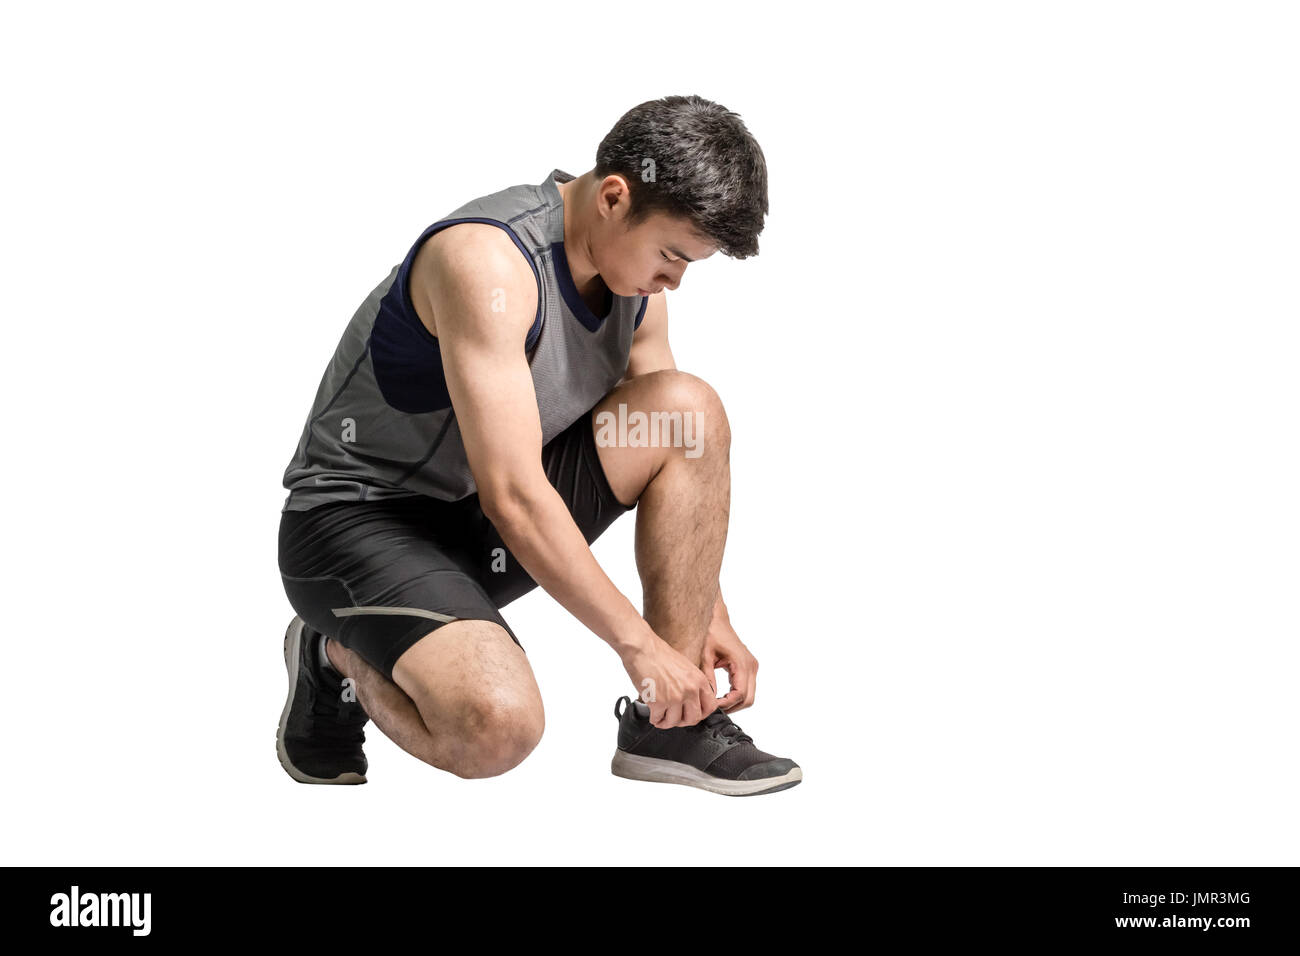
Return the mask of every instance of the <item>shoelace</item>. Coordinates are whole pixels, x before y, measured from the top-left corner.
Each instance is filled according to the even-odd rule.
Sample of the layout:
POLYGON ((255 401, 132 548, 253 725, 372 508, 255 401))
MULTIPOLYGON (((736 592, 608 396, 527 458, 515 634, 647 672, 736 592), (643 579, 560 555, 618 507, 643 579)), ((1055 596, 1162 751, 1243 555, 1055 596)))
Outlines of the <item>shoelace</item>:
POLYGON ((319 741, 328 741, 336 743, 363 743, 365 739, 363 727, 367 718, 359 704, 340 702, 336 710, 317 699, 311 711, 311 736, 319 741))
POLYGON ((701 725, 710 729, 712 736, 728 739, 736 743, 745 742, 753 742, 753 738, 744 733, 721 709, 715 711, 702 721, 701 725))
POLYGON ((312 719, 312 733, 314 737, 347 743, 363 743, 365 738, 363 728, 369 718, 358 701, 344 701, 340 696, 335 696, 333 688, 326 685, 317 688, 310 712, 312 719))

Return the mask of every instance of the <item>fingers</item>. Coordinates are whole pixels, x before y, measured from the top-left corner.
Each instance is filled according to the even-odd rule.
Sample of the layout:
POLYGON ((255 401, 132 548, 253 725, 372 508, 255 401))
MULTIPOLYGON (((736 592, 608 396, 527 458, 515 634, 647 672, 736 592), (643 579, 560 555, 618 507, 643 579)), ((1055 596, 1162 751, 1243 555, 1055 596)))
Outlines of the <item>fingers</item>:
POLYGON ((711 714, 717 709, 718 705, 715 687, 710 686, 706 688, 702 688, 700 693, 701 719, 711 714))
POLYGON ((667 709, 655 701, 647 704, 650 708, 650 714, 649 719, 651 724, 656 727, 661 727, 667 709))
POLYGON ((662 714, 657 714, 652 708, 651 723, 660 729, 694 726, 706 716, 714 712, 719 705, 716 696, 716 686, 701 682, 683 698, 680 703, 665 706, 662 714))
POLYGON ((735 665, 734 668, 728 668, 731 689, 724 699, 729 701, 728 705, 723 705, 724 712, 730 713, 742 710, 752 705, 756 691, 756 682, 757 660, 735 665))
POLYGON ((700 695, 698 691, 683 702, 682 719, 682 726, 692 726, 698 723, 702 718, 700 699, 700 695))
POLYGON ((729 661, 723 663, 728 676, 730 688, 724 699, 724 703, 720 703, 725 713, 729 713, 733 710, 738 709, 742 706, 745 696, 746 676, 744 668, 729 661))
POLYGON ((737 688, 732 687, 722 699, 718 700, 716 706, 722 708, 724 712, 729 712, 736 704, 744 701, 744 695, 742 691, 737 688))
POLYGON ((679 724, 681 717, 681 703, 674 703, 665 707, 663 712, 657 720, 652 717, 651 723, 661 729, 668 729, 679 724))
MULTIPOLYGON (((718 699, 717 680, 714 672, 716 664, 729 669, 731 665, 725 660, 719 661, 716 655, 706 653, 699 668, 691 667, 680 675, 682 683, 668 693, 662 683, 659 690, 663 703, 651 703, 650 724, 660 729, 694 726, 723 705, 718 699)), ((743 688, 735 688, 732 693, 739 699, 743 699, 743 688)), ((729 705, 733 703, 730 693, 727 699, 729 705)), ((682 657, 682 664, 686 665, 686 658, 682 657)))
POLYGON ((704 681, 698 681, 682 701, 680 722, 673 726, 693 726, 697 724, 706 716, 716 710, 716 687, 704 681))

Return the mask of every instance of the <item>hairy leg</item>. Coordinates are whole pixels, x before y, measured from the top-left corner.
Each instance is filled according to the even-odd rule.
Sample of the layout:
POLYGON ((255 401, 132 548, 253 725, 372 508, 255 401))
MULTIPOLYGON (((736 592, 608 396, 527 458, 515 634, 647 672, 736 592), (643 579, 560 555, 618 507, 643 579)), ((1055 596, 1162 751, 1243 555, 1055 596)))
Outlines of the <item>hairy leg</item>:
POLYGON ((394 681, 389 681, 362 658, 330 638, 325 647, 332 664, 354 682, 358 700, 376 726, 403 749, 427 763, 466 779, 500 775, 517 765, 537 746, 544 728, 544 713, 539 689, 523 651, 498 624, 489 621, 467 620, 448 623, 429 633, 400 656, 393 668, 394 681))
POLYGON ((601 462, 616 497, 625 504, 637 503, 635 554, 643 589, 643 615, 656 634, 689 659, 700 665, 705 637, 719 591, 719 576, 729 517, 730 485, 730 429, 723 406, 715 391, 700 378, 678 370, 663 370, 628 379, 598 403, 594 419, 601 462), (700 453, 680 447, 653 447, 602 445, 599 440, 601 411, 617 416, 619 404, 626 404, 629 418, 634 411, 690 413, 694 431, 682 430, 683 440, 690 434, 700 453))

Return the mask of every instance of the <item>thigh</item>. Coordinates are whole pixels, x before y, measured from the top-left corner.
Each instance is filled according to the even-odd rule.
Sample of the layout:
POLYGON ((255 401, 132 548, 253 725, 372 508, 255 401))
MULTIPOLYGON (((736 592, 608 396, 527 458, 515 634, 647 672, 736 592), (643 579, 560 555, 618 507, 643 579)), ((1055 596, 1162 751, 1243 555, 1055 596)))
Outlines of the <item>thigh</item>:
POLYGON ((279 564, 285 591, 295 611, 306 623, 354 651, 391 682, 396 661, 422 638, 445 625, 459 621, 490 621, 523 651, 521 644, 478 579, 476 555, 470 545, 474 521, 462 504, 417 497, 411 500, 325 504, 305 512, 283 512, 279 540, 279 564))
MULTIPOLYGON (((637 506, 621 504, 612 490, 600 460, 595 441, 592 408, 542 449, 542 464, 549 481, 560 495, 587 543, 591 544, 619 517, 637 506)), ((479 566, 481 583, 497 607, 503 607, 536 587, 536 583, 510 552, 494 526, 480 513, 481 537, 479 566)))
POLYGON ((429 728, 458 728, 466 741, 514 733, 526 734, 545 723, 541 694, 525 653, 506 631, 495 622, 484 620, 461 620, 443 625, 415 642, 395 661, 392 680, 414 703, 429 728))

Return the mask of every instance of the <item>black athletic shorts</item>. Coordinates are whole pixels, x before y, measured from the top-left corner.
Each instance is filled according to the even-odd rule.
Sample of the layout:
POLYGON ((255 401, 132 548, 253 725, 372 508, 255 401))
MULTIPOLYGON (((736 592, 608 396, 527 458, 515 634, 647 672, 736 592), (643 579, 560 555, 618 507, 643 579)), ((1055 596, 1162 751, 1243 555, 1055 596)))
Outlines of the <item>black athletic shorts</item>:
MULTIPOLYGON (((500 625, 523 648, 499 609, 538 586, 510 552, 472 494, 453 503, 423 496, 371 502, 331 502, 303 512, 282 511, 279 535, 279 565, 286 594, 296 613, 312 628, 326 634, 358 654, 391 681, 393 667, 399 656, 426 634, 453 620, 490 620, 500 625)), ((615 498, 599 460, 593 432, 592 409, 541 450, 545 473, 565 502, 589 545, 616 519, 636 506, 626 507, 615 498)))

